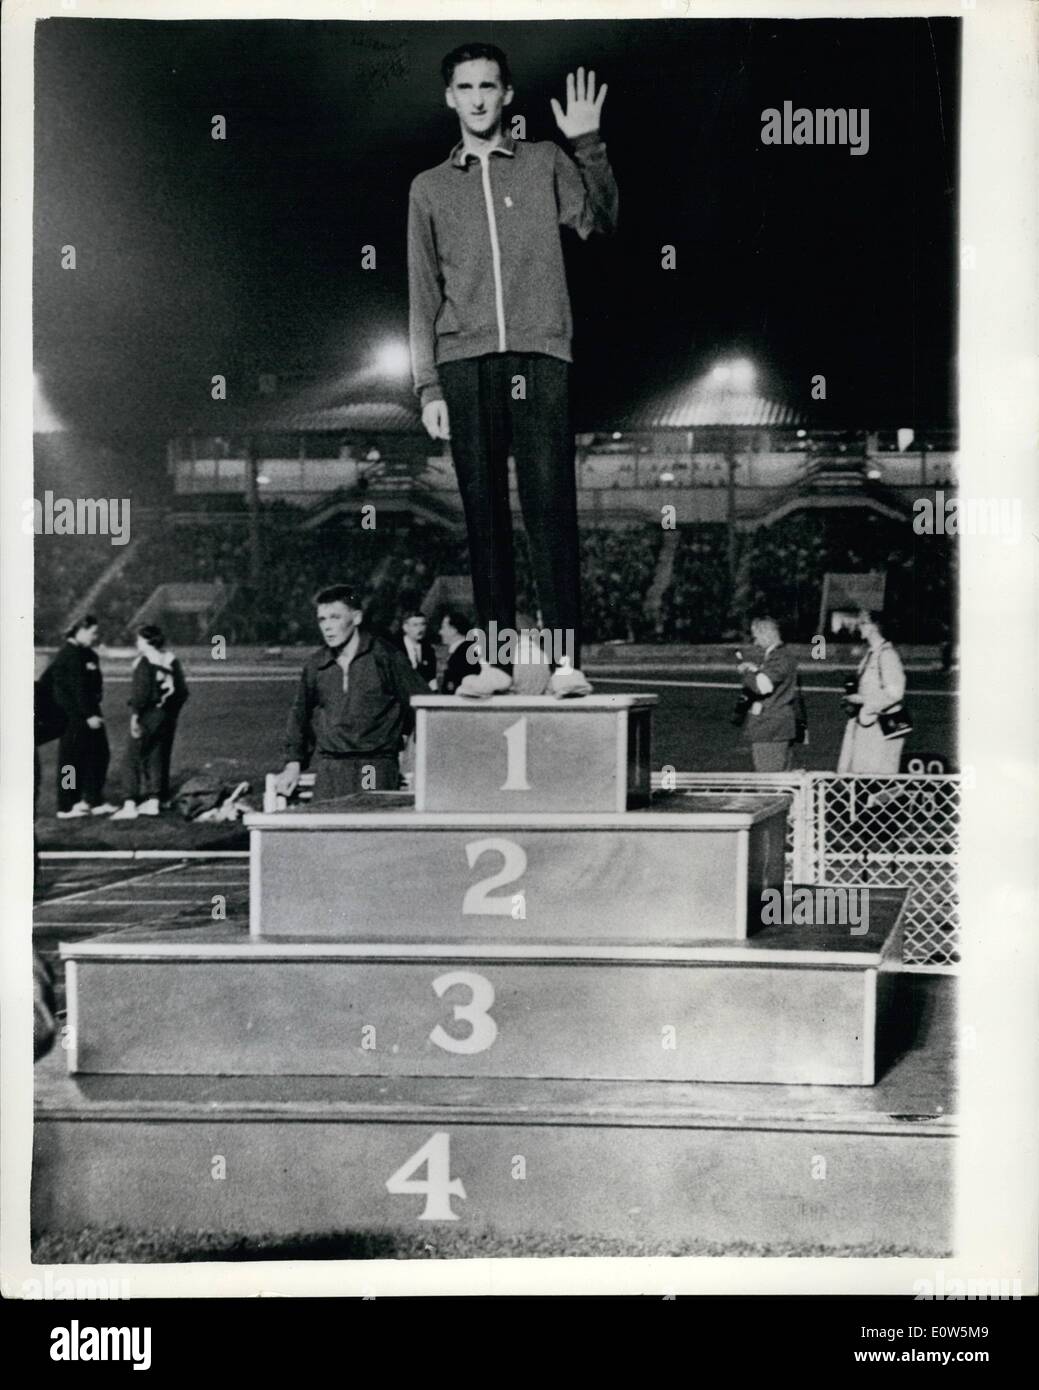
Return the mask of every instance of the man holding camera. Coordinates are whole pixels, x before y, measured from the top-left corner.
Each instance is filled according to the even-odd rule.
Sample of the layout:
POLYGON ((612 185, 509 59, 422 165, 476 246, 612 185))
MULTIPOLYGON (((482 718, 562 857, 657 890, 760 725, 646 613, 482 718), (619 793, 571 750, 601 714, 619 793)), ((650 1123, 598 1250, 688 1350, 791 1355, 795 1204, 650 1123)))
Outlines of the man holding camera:
POLYGON ((805 724, 805 706, 799 683, 796 658, 783 642, 776 621, 769 616, 760 616, 751 621, 752 640, 763 652, 761 663, 742 660, 738 666, 749 707, 743 726, 744 738, 750 742, 754 770, 761 772, 782 772, 790 770, 792 765, 792 748, 805 724))

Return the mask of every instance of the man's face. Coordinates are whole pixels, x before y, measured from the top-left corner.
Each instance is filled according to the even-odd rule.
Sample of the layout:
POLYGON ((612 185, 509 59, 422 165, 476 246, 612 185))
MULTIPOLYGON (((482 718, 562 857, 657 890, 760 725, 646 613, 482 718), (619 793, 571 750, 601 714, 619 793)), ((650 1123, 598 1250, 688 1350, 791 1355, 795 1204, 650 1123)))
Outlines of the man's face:
POLYGON ((439 629, 439 637, 442 644, 448 645, 461 635, 452 623, 449 618, 445 616, 442 620, 439 629))
POLYGON ((76 642, 84 646, 92 647, 96 645, 99 637, 99 626, 95 624, 91 626, 78 629, 75 638, 76 642))
POLYGON ((403 633, 409 638, 416 642, 420 642, 425 635, 427 625, 425 617, 417 615, 405 619, 402 625, 403 633))
POLYGON ((457 113, 464 132, 481 139, 493 138, 499 131, 504 107, 511 103, 513 95, 512 89, 503 87, 497 62, 486 59, 474 59, 457 65, 445 94, 447 105, 457 113))
POLYGON ((341 601, 318 605, 317 618, 322 637, 326 644, 331 647, 339 646, 349 640, 360 620, 361 614, 341 601))

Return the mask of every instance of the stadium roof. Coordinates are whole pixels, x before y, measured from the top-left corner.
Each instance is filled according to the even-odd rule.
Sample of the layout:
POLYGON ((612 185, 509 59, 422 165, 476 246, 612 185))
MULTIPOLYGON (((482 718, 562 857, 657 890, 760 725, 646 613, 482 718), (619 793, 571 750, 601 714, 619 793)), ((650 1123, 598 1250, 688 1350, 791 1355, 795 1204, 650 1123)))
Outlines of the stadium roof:
POLYGON ((808 423, 807 415, 791 406, 748 393, 721 389, 700 383, 693 383, 661 396, 646 406, 637 409, 625 417, 624 428, 631 431, 672 428, 747 427, 795 427, 808 423))
MULTIPOLYGON (((259 396, 235 409, 231 403, 210 402, 191 422, 187 431, 211 433, 305 433, 416 434, 422 430, 418 404, 408 391, 390 387, 359 389, 356 383, 340 377, 326 377, 316 382, 292 386, 275 396, 259 396)), ((645 404, 587 426, 594 429, 632 432, 666 429, 796 427, 810 423, 809 415, 784 403, 746 392, 723 389, 701 380, 667 392, 645 404)))
POLYGON ((285 401, 280 408, 258 411, 250 416, 250 428, 281 432, 318 432, 351 431, 365 433, 413 433, 421 428, 420 416, 416 407, 390 401, 360 401, 309 406, 296 401, 285 401))
POLYGON ((333 376, 302 385, 292 384, 277 394, 255 396, 238 407, 232 402, 208 402, 185 426, 183 433, 251 434, 343 432, 409 434, 422 430, 418 402, 402 391, 360 388, 348 378, 333 376))

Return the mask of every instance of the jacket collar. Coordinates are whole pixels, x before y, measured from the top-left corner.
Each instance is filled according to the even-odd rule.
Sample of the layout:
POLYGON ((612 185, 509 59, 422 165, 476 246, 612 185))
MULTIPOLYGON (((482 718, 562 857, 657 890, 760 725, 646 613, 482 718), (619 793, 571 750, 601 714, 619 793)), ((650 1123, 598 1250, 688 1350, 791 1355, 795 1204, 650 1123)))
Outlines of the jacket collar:
MULTIPOLYGON (((358 642, 355 659, 368 651, 372 645, 372 634, 362 627, 357 630, 358 642)), ((326 645, 318 649, 318 668, 322 669, 336 663, 337 653, 326 645)))
MULTIPOLYGON (((463 142, 459 141, 452 150, 450 156, 450 161, 453 166, 460 169, 465 169, 469 163, 479 158, 475 153, 465 150, 463 142)), ((516 152, 516 142, 510 134, 504 132, 499 144, 491 149, 490 154, 500 154, 510 157, 514 157, 516 152)))

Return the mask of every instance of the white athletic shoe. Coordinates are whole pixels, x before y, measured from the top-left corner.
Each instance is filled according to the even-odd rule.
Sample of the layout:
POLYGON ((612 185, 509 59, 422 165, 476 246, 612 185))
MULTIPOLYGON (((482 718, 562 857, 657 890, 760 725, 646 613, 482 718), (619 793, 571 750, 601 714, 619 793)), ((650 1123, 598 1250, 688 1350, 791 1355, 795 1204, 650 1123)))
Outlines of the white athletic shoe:
POLYGON ((154 796, 141 803, 137 808, 137 812, 138 816, 158 816, 160 812, 159 800, 154 796))
POLYGON ((119 810, 115 811, 111 818, 114 821, 136 819, 138 814, 137 806, 133 801, 127 800, 119 810))
POLYGON ((568 659, 564 657, 552 675, 548 685, 549 693, 558 698, 571 698, 589 695, 592 691, 591 684, 580 671, 572 667, 568 659))
POLYGON ((505 672, 481 660, 479 673, 464 677, 460 684, 456 693, 461 696, 480 699, 486 699, 509 690, 512 685, 512 678, 505 672))
POLYGON ((120 809, 113 804, 105 802, 96 806, 92 807, 90 812, 92 816, 106 816, 111 815, 120 809))
POLYGON ((91 811, 90 804, 84 801, 80 801, 67 811, 57 811, 57 818, 63 819, 84 817, 89 815, 91 811))

